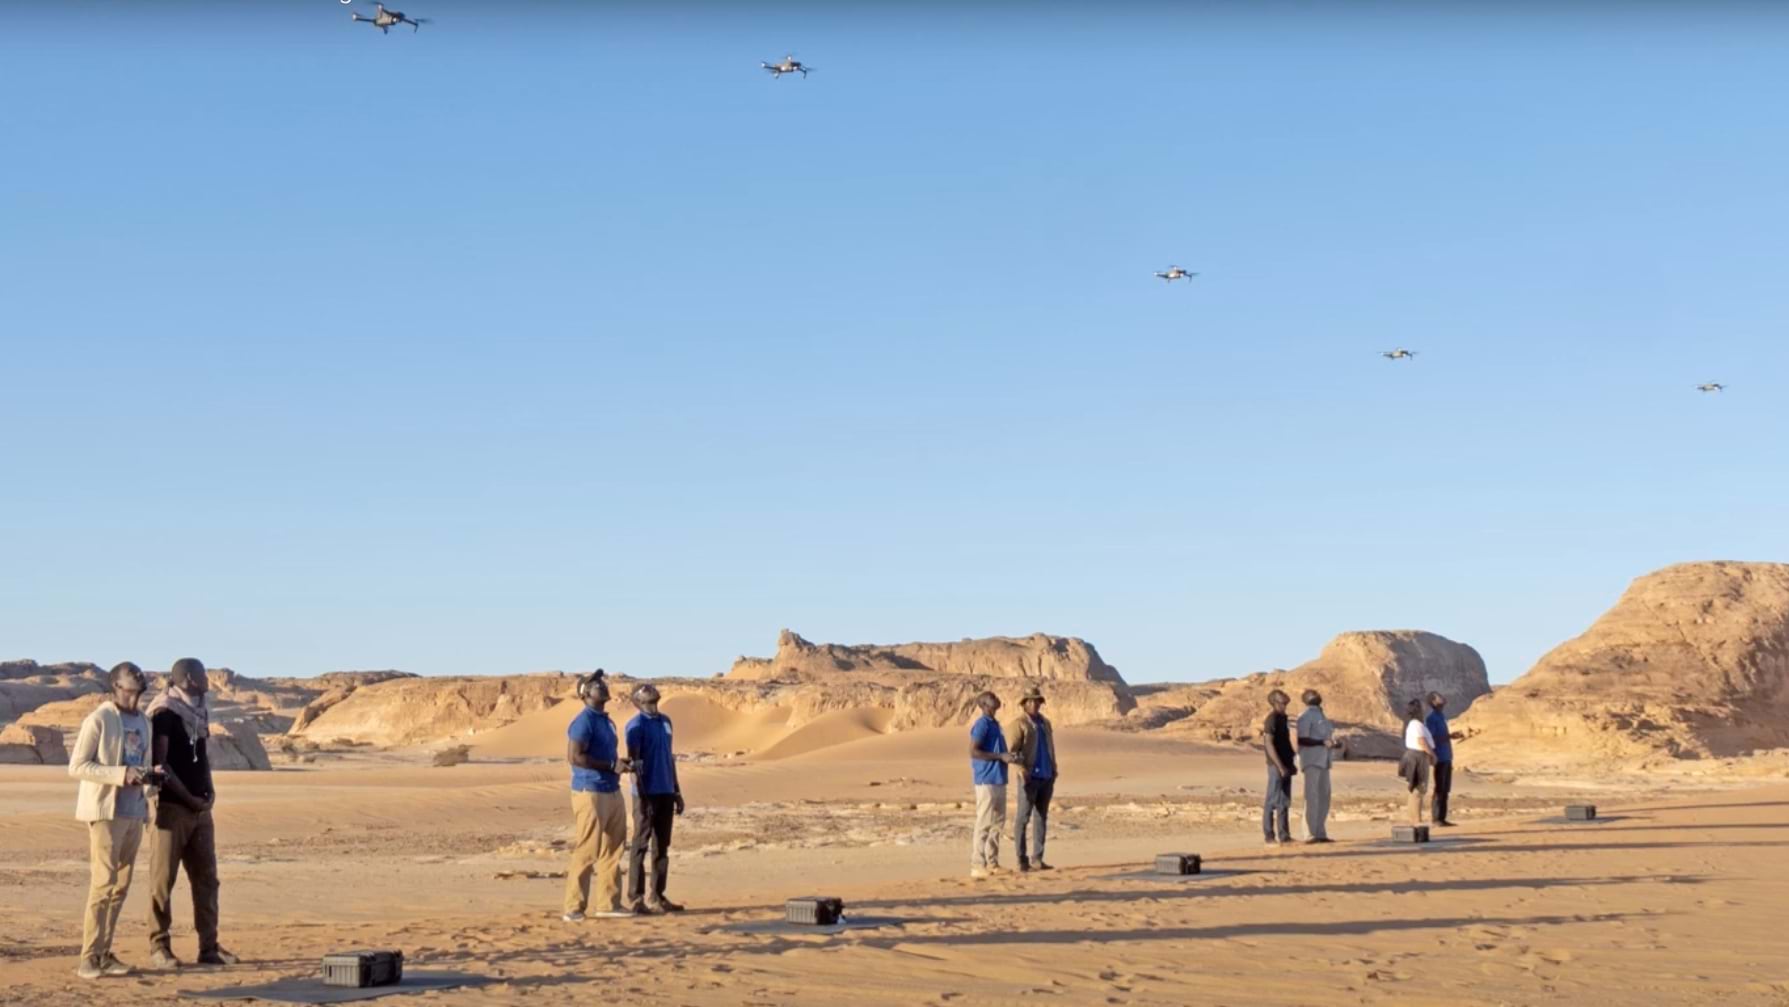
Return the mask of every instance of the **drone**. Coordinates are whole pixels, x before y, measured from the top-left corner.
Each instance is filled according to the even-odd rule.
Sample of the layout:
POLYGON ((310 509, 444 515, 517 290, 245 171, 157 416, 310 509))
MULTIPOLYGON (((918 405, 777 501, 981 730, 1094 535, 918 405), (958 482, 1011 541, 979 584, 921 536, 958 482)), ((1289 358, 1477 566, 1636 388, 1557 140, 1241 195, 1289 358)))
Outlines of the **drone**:
POLYGON ((1418 354, 1416 351, 1411 351, 1400 347, 1392 351, 1383 351, 1380 356, 1390 360, 1400 360, 1411 359, 1418 354))
POLYGON ((770 73, 774 79, 786 74, 798 72, 805 78, 813 68, 806 66, 791 54, 786 56, 778 63, 761 62, 761 67, 770 73))
POLYGON ((1177 265, 1172 265, 1165 271, 1158 271, 1153 275, 1170 283, 1182 279, 1188 280, 1200 274, 1191 272, 1177 265))
POLYGON ((1719 392, 1723 392, 1725 388, 1724 384, 1711 382, 1703 384, 1697 386, 1697 390, 1702 393, 1719 392))
POLYGON ((351 13, 351 21, 369 23, 380 29, 382 33, 389 33, 389 27, 400 24, 410 24, 413 28, 413 33, 419 29, 422 23, 427 23, 430 19, 426 18, 416 19, 409 18, 401 11, 389 10, 381 3, 375 3, 375 14, 371 17, 365 17, 357 11, 351 13))

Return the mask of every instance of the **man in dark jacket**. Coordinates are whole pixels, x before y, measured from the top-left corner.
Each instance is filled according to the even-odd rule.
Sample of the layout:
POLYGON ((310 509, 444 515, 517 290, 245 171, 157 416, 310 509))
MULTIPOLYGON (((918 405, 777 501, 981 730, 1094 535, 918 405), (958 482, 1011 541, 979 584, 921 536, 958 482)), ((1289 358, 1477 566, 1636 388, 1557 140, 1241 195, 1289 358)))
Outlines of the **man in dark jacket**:
POLYGON ((1272 847, 1292 842, 1289 823, 1292 778, 1296 773, 1294 746, 1287 711, 1289 695, 1275 688, 1268 696, 1271 710, 1264 722, 1261 735, 1267 762, 1267 784, 1263 815, 1263 827, 1266 845, 1272 847))
POLYGON ((182 867, 186 868, 192 897, 194 925, 198 938, 198 964, 231 965, 239 960, 218 943, 219 913, 219 886, 212 807, 215 798, 208 752, 209 720, 205 700, 209 679, 203 662, 189 657, 176 661, 169 674, 168 686, 149 706, 153 764, 164 776, 155 810, 151 860, 151 965, 165 970, 180 967, 171 950, 172 891, 182 867))

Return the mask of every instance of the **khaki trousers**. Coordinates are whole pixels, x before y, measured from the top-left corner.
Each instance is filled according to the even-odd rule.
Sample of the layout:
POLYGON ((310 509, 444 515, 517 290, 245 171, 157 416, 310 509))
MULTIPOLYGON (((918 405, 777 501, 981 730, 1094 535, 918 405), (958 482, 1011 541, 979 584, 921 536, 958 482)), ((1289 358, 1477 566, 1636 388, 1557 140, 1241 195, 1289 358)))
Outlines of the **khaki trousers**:
POLYGON ((976 814, 971 853, 971 868, 998 867, 1000 846, 1003 840, 1006 816, 1006 785, 976 784, 974 788, 976 800, 976 814))
POLYGON ((621 855, 626 845, 627 823, 625 800, 619 792, 607 793, 574 790, 570 795, 573 820, 570 861, 562 906, 565 912, 583 912, 588 904, 591 875, 596 874, 599 912, 621 910, 621 855))
POLYGON ((87 961, 98 963, 111 953, 117 921, 127 896, 146 823, 143 819, 121 818, 89 823, 90 869, 90 887, 84 916, 82 954, 87 961))
POLYGON ((1418 788, 1409 791, 1409 801, 1410 819, 1412 824, 1423 824, 1423 812, 1427 803, 1428 783, 1426 778, 1418 788))
POLYGON ((201 955, 218 949, 219 885, 216 863, 214 824, 211 812, 196 813, 170 800, 157 801, 156 826, 152 840, 151 877, 151 949, 171 950, 172 893, 182 865, 187 870, 192 897, 194 923, 201 955))

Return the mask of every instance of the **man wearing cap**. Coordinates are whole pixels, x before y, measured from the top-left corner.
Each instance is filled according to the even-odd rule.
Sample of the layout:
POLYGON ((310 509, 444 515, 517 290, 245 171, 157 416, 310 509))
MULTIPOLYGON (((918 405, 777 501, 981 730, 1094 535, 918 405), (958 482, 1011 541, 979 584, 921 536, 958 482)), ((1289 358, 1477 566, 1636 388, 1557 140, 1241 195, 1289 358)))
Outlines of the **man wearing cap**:
POLYGON ((68 766, 69 775, 80 781, 75 817, 89 828, 90 887, 84 916, 82 958, 76 974, 83 979, 129 975, 131 970, 113 955, 112 944, 119 916, 126 899, 150 809, 145 787, 149 781, 150 727, 139 706, 148 681, 138 665, 126 661, 110 669, 111 696, 83 720, 68 766))
POLYGON ((685 813, 685 803, 680 791, 672 745, 672 721, 658 710, 660 694, 652 684, 643 682, 633 693, 632 700, 640 712, 628 722, 625 732, 627 758, 635 777, 633 827, 628 883, 630 907, 634 913, 682 912, 684 907, 666 898, 668 859, 674 817, 685 813), (645 900, 645 861, 649 846, 652 854, 653 891, 650 901, 645 900))
POLYGON ((591 676, 579 678, 577 691, 585 706, 568 727, 567 760, 571 767, 571 802, 574 820, 571 857, 564 894, 562 918, 567 922, 583 921, 593 872, 597 878, 599 917, 633 916, 623 908, 621 900, 621 854, 627 839, 627 809, 619 788, 619 773, 627 771, 627 763, 618 757, 616 727, 604 708, 611 697, 601 668, 591 676))
POLYGON ((155 810, 151 860, 151 966, 162 970, 180 967, 171 950, 172 892, 182 866, 188 875, 193 907, 193 924, 198 936, 198 964, 235 965, 238 957, 218 945, 219 887, 212 808, 215 799, 208 753, 209 717, 205 701, 209 679, 204 663, 194 658, 181 658, 170 669, 168 685, 149 705, 154 769, 164 774, 155 810))
POLYGON ((1328 843, 1332 841, 1327 835, 1326 823, 1331 801, 1331 786, 1330 773, 1332 750, 1341 746, 1334 738, 1334 726, 1322 711, 1322 696, 1314 689, 1306 689, 1302 695, 1306 708, 1296 722, 1296 732, 1300 767, 1304 776, 1305 820, 1308 843, 1328 843))
POLYGON ((1039 688, 1032 684, 1020 698, 1021 714, 1006 725, 1015 767, 1019 770, 1021 786, 1016 799, 1016 819, 1014 835, 1018 866, 1021 872, 1053 869, 1044 860, 1048 814, 1058 770, 1051 722, 1040 712, 1045 700, 1039 688), (1035 817, 1035 828, 1028 852, 1027 845, 1028 831, 1035 817))

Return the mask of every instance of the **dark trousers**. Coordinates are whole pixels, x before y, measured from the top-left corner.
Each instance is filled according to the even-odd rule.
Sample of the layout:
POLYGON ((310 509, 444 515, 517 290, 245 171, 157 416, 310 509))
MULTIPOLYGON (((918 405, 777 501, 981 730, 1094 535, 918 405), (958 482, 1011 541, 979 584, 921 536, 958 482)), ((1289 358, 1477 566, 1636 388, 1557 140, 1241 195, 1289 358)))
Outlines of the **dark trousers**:
POLYGON ((172 895, 181 867, 185 866, 191 890, 194 928, 197 933, 200 955, 218 949, 219 892, 213 819, 210 812, 195 813, 170 799, 157 801, 155 825, 151 840, 151 929, 149 940, 151 949, 171 950, 172 895))
POLYGON ((1433 768, 1432 822, 1447 821, 1449 795, 1451 791, 1452 767, 1451 761, 1436 763, 1433 768))
POLYGON ((1014 836, 1018 862, 1022 865, 1043 862, 1050 803, 1053 795, 1054 779, 1040 780, 1026 777, 1018 794, 1014 836), (1028 852, 1028 831, 1032 836, 1028 852))
POLYGON ((675 796, 668 795, 636 795, 633 805, 633 832, 630 848, 628 895, 630 901, 641 901, 645 894, 645 862, 649 846, 652 855, 653 897, 656 902, 664 897, 667 883, 668 855, 675 815, 675 796))
POLYGON ((1263 827, 1265 838, 1269 841, 1290 841, 1289 815, 1291 804, 1291 787, 1292 779, 1290 775, 1282 776, 1277 768, 1270 764, 1267 768, 1267 786, 1263 814, 1263 827))

